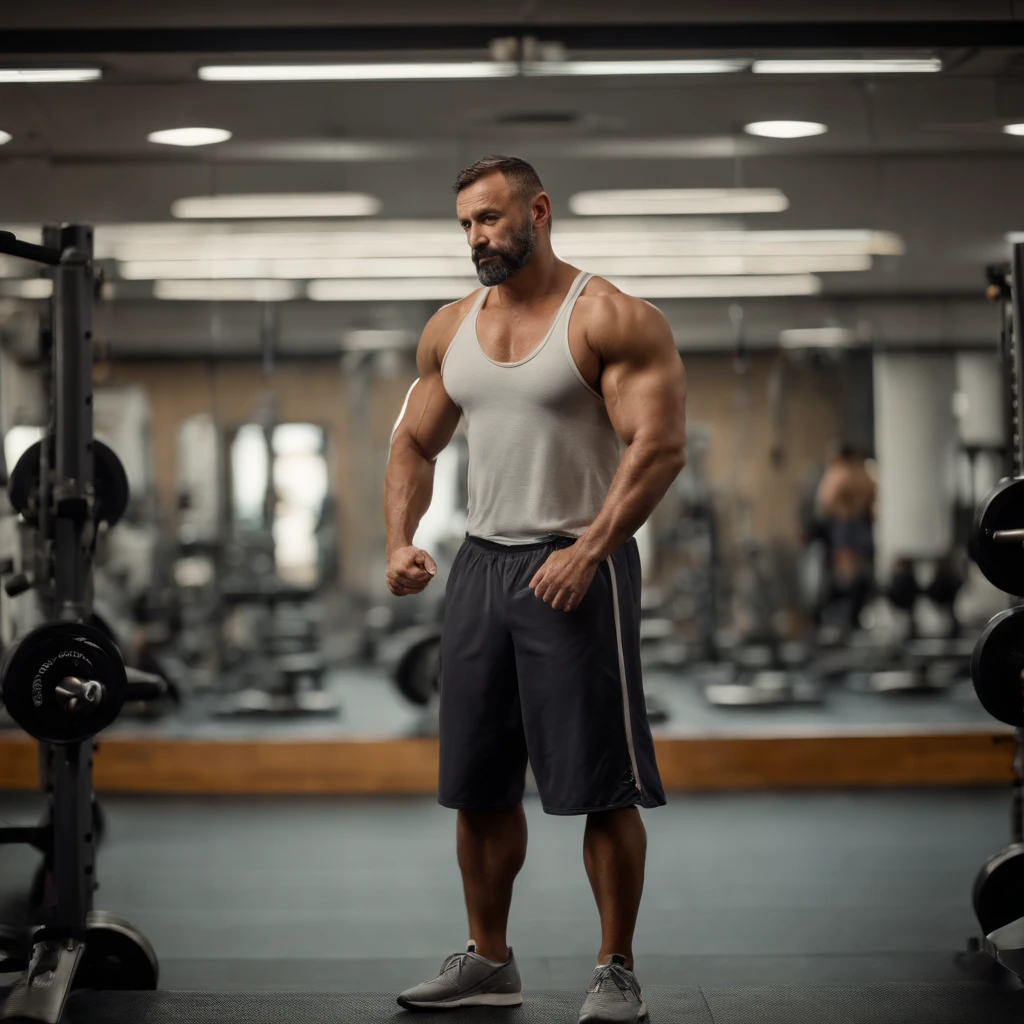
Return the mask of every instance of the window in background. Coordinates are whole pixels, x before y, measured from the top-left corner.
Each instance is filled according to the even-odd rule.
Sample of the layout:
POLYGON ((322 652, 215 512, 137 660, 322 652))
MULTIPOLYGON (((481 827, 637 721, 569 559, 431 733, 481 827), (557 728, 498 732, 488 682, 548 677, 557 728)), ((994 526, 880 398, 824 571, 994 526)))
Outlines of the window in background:
POLYGON ((8 473, 11 472, 23 453, 33 444, 43 438, 44 428, 40 426, 16 425, 9 429, 4 439, 4 454, 8 473))
POLYGON ((232 515, 236 539, 245 538, 245 542, 269 553, 272 548, 276 575, 282 580, 299 585, 312 585, 320 582, 322 563, 333 545, 326 542, 333 533, 332 513, 328 501, 328 470, 325 456, 326 442, 324 430, 316 424, 302 423, 279 424, 271 428, 269 448, 265 431, 259 423, 248 423, 238 428, 231 445, 231 473, 232 515), (272 509, 272 522, 267 521, 267 509, 272 509), (267 486, 272 486, 273 494, 268 499, 267 486))
POLYGON ((305 423, 290 423, 277 426, 273 432, 273 481, 276 498, 273 532, 276 567, 280 578, 294 584, 314 584, 320 577, 320 549, 319 538, 328 490, 328 471, 325 456, 325 435, 321 426, 305 423))
POLYGON ((264 527, 264 512, 269 469, 269 455, 263 427, 255 423, 248 423, 239 428, 231 444, 231 472, 232 518, 236 527, 258 531, 264 527))

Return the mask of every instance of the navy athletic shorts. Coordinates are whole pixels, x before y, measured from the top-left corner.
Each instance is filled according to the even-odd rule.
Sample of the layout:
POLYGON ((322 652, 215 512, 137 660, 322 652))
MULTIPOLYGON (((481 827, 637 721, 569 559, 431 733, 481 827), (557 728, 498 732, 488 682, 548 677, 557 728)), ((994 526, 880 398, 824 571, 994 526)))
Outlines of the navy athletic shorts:
POLYGON ((571 612, 551 608, 529 589, 530 580, 553 551, 573 545, 573 538, 557 537, 548 542, 509 546, 467 536, 454 561, 447 583, 441 654, 439 803, 454 809, 490 809, 517 805, 523 798, 529 760, 546 813, 571 815, 637 806, 652 807, 666 803, 658 771, 642 686, 639 643, 640 563, 636 540, 630 539, 600 565, 582 602, 571 612))

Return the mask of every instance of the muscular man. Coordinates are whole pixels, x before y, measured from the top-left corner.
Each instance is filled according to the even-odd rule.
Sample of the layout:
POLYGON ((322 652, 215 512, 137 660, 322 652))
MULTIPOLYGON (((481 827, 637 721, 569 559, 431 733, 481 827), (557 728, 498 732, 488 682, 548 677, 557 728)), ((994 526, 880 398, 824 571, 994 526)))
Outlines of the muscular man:
POLYGON ((861 454, 849 446, 844 446, 830 462, 818 486, 816 498, 816 510, 819 517, 827 523, 831 556, 831 569, 834 592, 846 600, 849 628, 858 629, 861 613, 869 595, 874 554, 873 523, 877 488, 861 454))
POLYGON ((458 811, 457 846, 471 937, 465 951, 447 958, 438 977, 401 994, 403 1008, 518 1005, 522 1000, 519 972, 505 937, 513 884, 526 856, 527 828, 522 804, 528 759, 547 814, 587 816, 583 858, 601 918, 601 948, 580 1021, 635 1022, 647 1016, 633 964, 632 939, 644 881, 646 834, 637 808, 665 804, 645 709, 639 654, 640 563, 634 533, 648 517, 685 463, 685 374, 668 325, 659 310, 560 260, 551 249, 551 202, 532 166, 514 157, 488 157, 461 172, 456 183, 457 213, 483 288, 435 313, 423 332, 417 353, 418 373, 393 434, 384 493, 389 589, 398 596, 420 593, 438 571, 430 555, 411 544, 418 524, 430 503, 435 459, 464 419, 470 449, 468 534, 450 569, 441 652, 439 803, 458 811))

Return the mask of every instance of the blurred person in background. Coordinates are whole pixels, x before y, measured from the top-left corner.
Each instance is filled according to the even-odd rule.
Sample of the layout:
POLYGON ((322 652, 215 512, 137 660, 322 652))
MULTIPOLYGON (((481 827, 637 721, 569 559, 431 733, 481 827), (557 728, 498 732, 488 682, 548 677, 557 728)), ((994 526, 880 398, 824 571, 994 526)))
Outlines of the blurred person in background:
POLYGON ((526 858, 527 828, 522 802, 529 759, 546 813, 587 816, 583 860, 600 911, 602 943, 580 1019, 584 1022, 644 1020, 647 1013, 633 965, 633 934, 643 887, 647 837, 637 808, 665 804, 644 702, 639 653, 640 562, 635 535, 685 464, 685 374, 669 326, 658 309, 557 258, 551 246, 551 202, 532 166, 514 157, 488 157, 465 169, 456 180, 457 211, 482 288, 442 309, 426 325, 417 352, 418 373, 395 427, 385 481, 387 584, 396 596, 420 593, 438 571, 430 555, 412 545, 417 525, 431 503, 434 461, 464 417, 469 446, 468 534, 449 572, 441 653, 439 802, 458 811, 457 846, 471 937, 465 951, 447 958, 438 978, 400 994, 404 1008, 518 1005, 522 1000, 520 977, 505 935, 514 881, 526 858))
POLYGON ((846 614, 846 625, 851 629, 860 628, 863 609, 870 595, 873 577, 874 545, 873 529, 878 488, 863 455, 851 445, 844 445, 830 461, 817 488, 815 503, 817 516, 825 525, 828 541, 833 598, 844 602, 846 614))

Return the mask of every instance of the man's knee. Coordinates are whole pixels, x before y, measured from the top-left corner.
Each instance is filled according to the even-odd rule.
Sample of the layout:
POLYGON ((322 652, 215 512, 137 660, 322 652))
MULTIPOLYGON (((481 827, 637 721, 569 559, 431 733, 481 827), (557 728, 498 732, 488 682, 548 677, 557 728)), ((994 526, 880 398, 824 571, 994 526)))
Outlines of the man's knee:
POLYGON ((615 830, 623 828, 634 828, 638 825, 642 825, 638 807, 634 806, 618 809, 597 811, 588 813, 587 817, 588 827, 606 830, 615 830))

